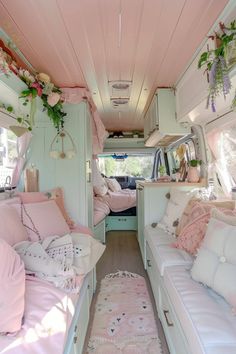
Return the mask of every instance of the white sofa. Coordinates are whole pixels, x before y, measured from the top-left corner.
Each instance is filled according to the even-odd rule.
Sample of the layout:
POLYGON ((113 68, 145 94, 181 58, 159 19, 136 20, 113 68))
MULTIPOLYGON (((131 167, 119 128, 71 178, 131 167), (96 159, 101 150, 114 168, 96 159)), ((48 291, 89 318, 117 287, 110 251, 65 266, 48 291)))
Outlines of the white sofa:
POLYGON ((161 320, 171 354, 236 354, 236 316, 233 314, 230 306, 223 298, 207 287, 195 281, 191 278, 190 271, 194 258, 184 251, 171 247, 170 245, 174 238, 158 227, 146 226, 145 231, 145 240, 147 269, 154 295, 160 320, 161 320))

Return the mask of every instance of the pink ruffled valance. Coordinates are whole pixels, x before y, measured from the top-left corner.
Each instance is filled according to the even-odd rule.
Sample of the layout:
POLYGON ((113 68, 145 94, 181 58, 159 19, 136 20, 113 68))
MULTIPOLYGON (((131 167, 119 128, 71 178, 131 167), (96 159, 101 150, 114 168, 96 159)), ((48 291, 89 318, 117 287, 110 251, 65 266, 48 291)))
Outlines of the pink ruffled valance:
POLYGON ((106 130, 97 110, 96 106, 93 101, 92 97, 89 91, 85 88, 76 87, 74 88, 61 88, 62 94, 62 99, 67 103, 73 104, 77 104, 81 102, 86 100, 88 102, 90 110, 92 117, 92 125, 93 145, 93 154, 98 154, 103 152, 104 143, 106 138, 108 137, 108 133, 106 130))

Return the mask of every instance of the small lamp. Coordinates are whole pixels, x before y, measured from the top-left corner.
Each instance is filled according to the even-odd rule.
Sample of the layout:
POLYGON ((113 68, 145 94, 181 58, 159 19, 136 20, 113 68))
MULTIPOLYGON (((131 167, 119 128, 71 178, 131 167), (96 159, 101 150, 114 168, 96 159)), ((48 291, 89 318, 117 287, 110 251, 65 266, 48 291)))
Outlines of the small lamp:
POLYGON ((51 158, 58 159, 72 159, 76 154, 76 149, 75 145, 71 136, 66 130, 62 129, 56 134, 56 135, 53 140, 50 147, 50 151, 49 154, 51 158), (61 144, 59 149, 57 148, 56 150, 56 143, 60 143, 61 144), (66 150, 65 149, 65 145, 69 146, 68 145, 69 142, 70 148, 66 150))

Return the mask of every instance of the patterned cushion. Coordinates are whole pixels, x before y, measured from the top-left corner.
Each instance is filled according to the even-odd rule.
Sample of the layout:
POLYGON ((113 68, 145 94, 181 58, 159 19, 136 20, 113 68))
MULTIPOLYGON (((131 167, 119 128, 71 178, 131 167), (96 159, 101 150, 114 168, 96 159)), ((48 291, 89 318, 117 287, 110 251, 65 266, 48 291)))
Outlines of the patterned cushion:
MULTIPOLYGON (((176 242, 171 245, 179 249, 182 249, 193 255, 197 253, 198 248, 200 247, 206 233, 207 225, 211 216, 211 212, 215 207, 214 203, 198 202, 195 201, 189 213, 188 218, 189 222, 182 230, 176 242)), ((232 215, 232 216, 236 215, 235 212, 229 209, 219 208, 225 215, 232 215)))

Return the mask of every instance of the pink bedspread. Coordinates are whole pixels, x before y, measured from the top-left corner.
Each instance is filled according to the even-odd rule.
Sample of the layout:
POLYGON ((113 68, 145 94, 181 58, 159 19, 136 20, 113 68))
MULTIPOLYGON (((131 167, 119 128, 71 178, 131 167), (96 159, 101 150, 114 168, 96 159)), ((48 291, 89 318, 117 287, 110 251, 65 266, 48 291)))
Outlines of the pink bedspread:
POLYGON ((108 191, 108 193, 103 197, 102 197, 109 207, 113 212, 120 212, 122 211, 136 206, 136 190, 124 189, 118 192, 114 192, 108 191))
MULTIPOLYGON (((0 353, 15 354, 42 354, 51 353, 62 354, 63 352, 69 328, 75 309, 76 300, 78 299, 78 294, 68 294, 54 287, 45 281, 32 277, 27 277, 26 283, 25 304, 25 309, 24 322, 21 331, 15 336, 4 336, 0 337, 0 353)), ((81 276, 81 285, 83 280, 81 276)))

